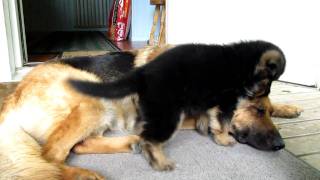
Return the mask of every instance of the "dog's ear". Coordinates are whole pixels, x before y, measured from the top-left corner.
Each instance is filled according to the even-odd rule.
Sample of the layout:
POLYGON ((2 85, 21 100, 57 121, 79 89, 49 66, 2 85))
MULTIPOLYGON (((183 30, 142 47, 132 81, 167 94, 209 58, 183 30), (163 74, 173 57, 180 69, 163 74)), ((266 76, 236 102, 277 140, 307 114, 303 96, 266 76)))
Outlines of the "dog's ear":
POLYGON ((265 71, 268 75, 268 77, 271 77, 273 81, 274 80, 278 79, 283 72, 284 72, 285 66, 285 58, 281 52, 277 50, 269 50, 265 52, 261 55, 260 62, 259 62, 256 68, 256 72, 265 71))

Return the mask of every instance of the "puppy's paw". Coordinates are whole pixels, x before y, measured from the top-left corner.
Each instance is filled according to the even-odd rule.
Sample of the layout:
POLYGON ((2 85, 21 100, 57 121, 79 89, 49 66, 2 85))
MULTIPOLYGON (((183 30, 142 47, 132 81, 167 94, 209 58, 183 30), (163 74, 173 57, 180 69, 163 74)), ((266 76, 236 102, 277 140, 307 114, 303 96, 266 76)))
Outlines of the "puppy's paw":
POLYGON ((222 133, 220 134, 214 134, 213 138, 216 144, 224 146, 231 146, 235 144, 236 142, 236 140, 231 136, 226 133, 222 133))
POLYGON ((300 116, 303 111, 303 109, 299 107, 291 105, 283 105, 277 104, 279 105, 273 105, 274 110, 272 114, 273 117, 288 118, 295 118, 299 116, 300 116))
POLYGON ((175 169, 175 164, 172 160, 166 159, 159 161, 150 161, 150 164, 154 170, 161 171, 171 171, 175 169))

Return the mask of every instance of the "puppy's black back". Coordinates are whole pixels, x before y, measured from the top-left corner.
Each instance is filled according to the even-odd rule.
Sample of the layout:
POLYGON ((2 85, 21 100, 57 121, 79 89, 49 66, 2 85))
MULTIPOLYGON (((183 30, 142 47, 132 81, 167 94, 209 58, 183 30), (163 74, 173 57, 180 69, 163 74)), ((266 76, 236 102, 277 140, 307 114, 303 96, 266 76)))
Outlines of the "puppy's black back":
POLYGON ((139 94, 141 94, 148 99, 160 99, 170 101, 166 103, 174 104, 178 106, 192 107, 199 106, 198 108, 206 108, 213 105, 219 98, 225 94, 235 94, 230 92, 237 92, 241 93, 246 83, 252 81, 255 68, 263 52, 270 49, 278 49, 277 47, 269 43, 257 41, 256 42, 233 44, 228 46, 212 45, 197 45, 191 44, 179 46, 160 55, 153 61, 142 68, 140 73, 143 76, 139 94))

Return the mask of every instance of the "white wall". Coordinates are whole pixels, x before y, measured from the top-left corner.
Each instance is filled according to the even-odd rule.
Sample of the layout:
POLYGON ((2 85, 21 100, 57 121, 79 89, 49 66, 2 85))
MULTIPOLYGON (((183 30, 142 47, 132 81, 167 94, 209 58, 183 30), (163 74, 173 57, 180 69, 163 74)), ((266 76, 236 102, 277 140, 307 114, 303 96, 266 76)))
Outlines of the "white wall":
POLYGON ((195 1, 189 0, 167 0, 167 34, 168 42, 175 44, 191 42, 214 43, 227 43, 242 40, 251 40, 260 39, 272 42, 280 46, 286 55, 287 61, 287 67, 285 73, 281 78, 282 80, 309 85, 314 85, 316 81, 316 72, 320 70, 320 44, 320 11, 319 9, 320 5, 318 0, 307 0, 309 1, 295 0, 288 1, 282 0, 270 0, 266 1, 256 0, 225 0, 221 1, 217 0, 199 0, 195 1))

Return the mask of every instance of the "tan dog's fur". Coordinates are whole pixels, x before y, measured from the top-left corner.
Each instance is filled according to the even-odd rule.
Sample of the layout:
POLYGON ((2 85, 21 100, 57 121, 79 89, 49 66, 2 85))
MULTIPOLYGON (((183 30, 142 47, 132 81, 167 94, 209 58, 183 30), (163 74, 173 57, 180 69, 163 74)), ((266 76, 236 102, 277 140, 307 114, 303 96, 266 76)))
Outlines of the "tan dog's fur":
MULTIPOLYGON (((132 130, 136 116, 135 107, 134 103, 132 102, 133 96, 119 100, 107 101, 86 96, 84 96, 70 88, 67 82, 67 78, 74 78, 95 81, 100 81, 96 76, 73 68, 65 65, 54 63, 47 63, 36 67, 21 81, 14 92, 5 99, 0 118, 0 143, 1 154, 0 173, 1 177, 9 177, 37 179, 62 179, 70 179, 69 169, 77 177, 83 174, 88 175, 87 171, 79 170, 72 168, 66 168, 62 165, 74 145, 89 136, 101 136, 106 129, 113 128, 119 126, 128 131, 132 130), (63 177, 67 174, 68 178, 63 177)), ((99 175, 92 172, 90 176, 96 176, 98 180, 103 178, 99 175)), ((134 143, 138 140, 133 136, 129 143, 134 143)), ((131 150, 128 146, 127 149, 122 149, 123 153, 131 150)), ((111 152, 118 152, 118 150, 110 151, 111 152)))
MULTIPOLYGON (((139 136, 131 135, 124 137, 101 137, 104 131, 110 129, 122 129, 126 131, 132 131, 135 125, 135 120, 137 115, 136 106, 137 97, 134 95, 118 100, 104 100, 83 95, 70 88, 67 82, 68 79, 75 79, 93 81, 101 81, 98 77, 92 74, 58 63, 45 63, 34 68, 19 84, 14 92, 5 99, 0 116, 0 177, 4 179, 42 180, 45 179, 49 180, 64 179, 68 180, 77 179, 105 179, 97 173, 83 169, 65 165, 64 162, 72 147, 76 153, 106 153, 131 152, 131 145, 139 142, 139 136)), ((210 119, 210 126, 215 137, 215 141, 219 144, 226 145, 232 144, 225 134, 229 129, 223 128, 215 119, 214 111, 218 110, 214 108, 202 119, 210 119)), ((136 66, 142 65, 171 46, 167 46, 163 48, 151 48, 138 52, 137 57, 136 66), (141 54, 148 51, 148 54, 141 54)), ((299 110, 294 107, 275 105, 272 110, 275 116, 293 117, 297 116, 299 110)), ((185 121, 184 127, 188 129, 193 129, 196 125, 194 120, 185 121)), ((149 149, 147 150, 156 152, 158 149, 149 149)))

